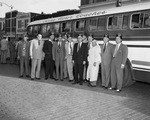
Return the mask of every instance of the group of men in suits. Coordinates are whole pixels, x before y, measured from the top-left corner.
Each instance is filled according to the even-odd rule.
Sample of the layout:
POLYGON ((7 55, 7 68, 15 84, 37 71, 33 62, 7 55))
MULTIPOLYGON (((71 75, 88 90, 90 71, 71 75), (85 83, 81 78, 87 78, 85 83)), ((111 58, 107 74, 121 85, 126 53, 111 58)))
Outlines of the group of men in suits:
POLYGON ((123 71, 127 60, 128 54, 128 50, 127 46, 122 43, 122 36, 119 32, 116 36, 115 41, 116 41, 116 45, 109 43, 109 35, 107 34, 105 34, 103 39, 104 43, 101 47, 102 51, 102 59, 101 66, 102 82, 102 86, 111 90, 115 89, 118 92, 120 92, 122 88, 123 80, 123 71))
POLYGON ((122 43, 122 36, 121 34, 117 34, 115 39, 116 41, 116 45, 109 43, 109 35, 105 34, 103 38, 104 44, 100 45, 96 44, 95 45, 91 47, 91 43, 95 40, 92 38, 91 40, 91 35, 87 38, 85 43, 85 36, 79 35, 76 43, 74 43, 70 35, 63 36, 60 34, 55 42, 55 38, 54 34, 51 34, 49 39, 45 41, 42 40, 42 35, 38 34, 36 39, 31 40, 30 43, 27 40, 27 36, 24 36, 23 41, 20 43, 18 53, 18 57, 20 60, 20 77, 23 77, 23 67, 25 63, 26 73, 26 77, 29 77, 28 65, 29 61, 29 56, 32 60, 31 73, 31 78, 32 80, 36 79, 40 79, 41 61, 42 63, 43 57, 43 53, 45 53, 44 61, 45 65, 45 79, 46 81, 49 77, 52 79, 64 81, 66 69, 67 71, 68 77, 70 82, 75 81, 71 84, 78 84, 82 85, 84 81, 84 72, 87 72, 87 68, 89 64, 87 59, 89 55, 89 50, 94 47, 98 45, 98 47, 95 47, 95 51, 99 51, 97 55, 96 56, 98 55, 100 60, 96 60, 100 62, 101 62, 101 70, 102 86, 109 89, 116 89, 117 92, 120 92, 122 88, 123 78, 123 69, 124 69, 128 54, 128 50, 127 46, 122 43), (89 43, 88 41, 89 38, 89 43))

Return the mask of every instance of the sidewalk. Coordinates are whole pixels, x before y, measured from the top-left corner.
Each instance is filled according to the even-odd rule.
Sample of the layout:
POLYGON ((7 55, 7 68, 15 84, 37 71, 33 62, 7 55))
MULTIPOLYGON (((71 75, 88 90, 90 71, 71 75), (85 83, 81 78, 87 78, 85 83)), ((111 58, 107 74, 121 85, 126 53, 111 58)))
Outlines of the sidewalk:
POLYGON ((136 82, 135 84, 127 88, 124 88, 121 93, 116 93, 116 91, 108 90, 98 87, 94 88, 88 87, 86 82, 83 86, 77 85, 72 85, 68 80, 62 81, 55 81, 51 79, 47 81, 44 80, 44 74, 43 69, 41 75, 43 79, 36 81, 32 81, 29 79, 24 78, 22 79, 18 78, 19 72, 18 66, 14 65, 6 64, 0 64, 0 120, 150 120, 150 85, 136 82))

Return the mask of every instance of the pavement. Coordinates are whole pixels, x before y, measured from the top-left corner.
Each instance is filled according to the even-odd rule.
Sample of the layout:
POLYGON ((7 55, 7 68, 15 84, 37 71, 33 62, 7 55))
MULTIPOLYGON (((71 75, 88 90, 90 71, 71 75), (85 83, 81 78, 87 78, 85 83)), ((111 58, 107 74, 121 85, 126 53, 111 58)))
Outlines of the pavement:
POLYGON ((100 79, 97 87, 88 87, 86 82, 82 85, 72 85, 67 79, 63 81, 56 81, 52 79, 44 80, 44 71, 42 68, 41 75, 41 80, 32 81, 28 78, 18 78, 19 74, 19 68, 17 65, 7 64, 0 64, 0 120, 150 120, 150 84, 137 82, 129 87, 123 88, 122 92, 118 93, 113 90, 108 90, 101 87, 100 83, 100 79))

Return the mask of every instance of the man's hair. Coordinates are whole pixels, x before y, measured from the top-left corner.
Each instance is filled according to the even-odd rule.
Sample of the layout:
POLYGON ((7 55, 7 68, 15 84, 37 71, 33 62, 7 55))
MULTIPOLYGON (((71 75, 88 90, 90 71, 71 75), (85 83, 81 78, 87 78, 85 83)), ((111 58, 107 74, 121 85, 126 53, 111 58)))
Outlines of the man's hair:
POLYGON ((122 34, 121 33, 117 33, 116 36, 116 37, 120 37, 121 41, 122 39, 122 34))
POLYGON ((109 34, 108 33, 104 34, 103 38, 104 37, 105 37, 109 38, 109 34))

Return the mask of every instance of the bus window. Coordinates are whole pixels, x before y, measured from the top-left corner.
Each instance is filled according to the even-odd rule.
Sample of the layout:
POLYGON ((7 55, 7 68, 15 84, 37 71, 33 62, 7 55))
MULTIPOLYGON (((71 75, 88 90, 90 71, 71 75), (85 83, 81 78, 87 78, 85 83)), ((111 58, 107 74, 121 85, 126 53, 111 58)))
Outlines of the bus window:
POLYGON ((39 34, 40 26, 34 26, 34 28, 33 32, 34 36, 37 36, 39 34))
POLYGON ((110 29, 114 30, 119 29, 118 24, 118 16, 111 16, 113 17, 109 17, 108 22, 108 29, 109 29, 112 30, 110 29))
POLYGON ((108 22, 108 29, 112 29, 112 21, 113 17, 109 17, 108 22))
POLYGON ((125 15, 123 16, 122 29, 127 29, 128 27, 128 25, 129 15, 125 15))
POLYGON ((149 14, 145 14, 143 21, 144 21, 143 26, 145 28, 150 28, 150 15, 149 14))
POLYGON ((90 19, 89 20, 89 31, 97 31, 97 18, 92 18, 90 19))
POLYGON ((28 35, 32 35, 33 30, 33 26, 31 26, 27 28, 27 33, 28 35))
POLYGON ((83 20, 79 20, 81 21, 76 21, 76 23, 75 30, 78 31, 84 31, 84 27, 85 21, 83 20))
POLYGON ((44 38, 47 34, 47 25, 45 24, 46 25, 42 25, 41 28, 41 32, 40 32, 44 38))
POLYGON ((132 18, 131 28, 140 28, 140 14, 134 14, 133 13, 132 18))
POLYGON ((61 27, 62 32, 71 32, 71 22, 65 22, 63 23, 62 24, 62 29, 61 27))
POLYGON ((106 25, 105 20, 104 16, 103 18, 101 18, 103 17, 99 18, 98 17, 98 22, 97 26, 99 31, 101 31, 105 29, 105 23, 106 25))
POLYGON ((146 28, 150 28, 150 15, 146 13, 135 13, 137 14, 133 14, 132 17, 131 28, 134 28, 132 29, 137 28, 135 29, 140 28, 138 29, 146 28))
POLYGON ((53 23, 54 32, 59 33, 60 25, 60 23, 55 23, 54 25, 53 23))

